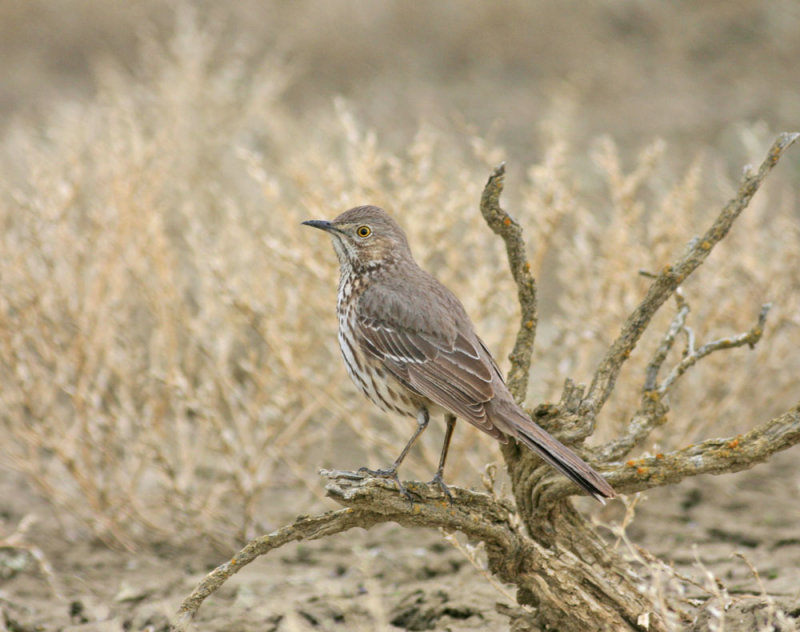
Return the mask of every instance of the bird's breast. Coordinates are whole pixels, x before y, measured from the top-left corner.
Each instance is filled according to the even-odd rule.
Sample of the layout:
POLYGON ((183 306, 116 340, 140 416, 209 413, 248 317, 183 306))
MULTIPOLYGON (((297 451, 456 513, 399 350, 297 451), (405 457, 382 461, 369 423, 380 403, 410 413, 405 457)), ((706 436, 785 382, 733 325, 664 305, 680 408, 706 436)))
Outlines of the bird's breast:
POLYGON ((398 381, 384 365, 382 361, 366 353, 358 339, 358 326, 354 288, 345 283, 341 289, 337 310, 338 316, 338 340, 348 374, 352 380, 362 393, 384 411, 416 416, 423 402, 405 386, 398 381))

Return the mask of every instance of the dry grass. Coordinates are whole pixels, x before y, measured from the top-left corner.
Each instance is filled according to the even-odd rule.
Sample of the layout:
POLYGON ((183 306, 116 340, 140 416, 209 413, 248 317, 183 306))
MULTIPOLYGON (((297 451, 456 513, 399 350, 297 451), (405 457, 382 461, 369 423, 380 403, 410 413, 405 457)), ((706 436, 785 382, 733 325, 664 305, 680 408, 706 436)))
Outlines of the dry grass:
MULTIPOLYGON (((352 205, 370 202, 390 208, 405 226, 419 260, 460 296, 490 347, 503 359, 516 326, 515 292, 503 265, 502 246, 481 223, 476 204, 486 175, 503 154, 485 141, 423 127, 403 152, 389 152, 343 101, 318 116, 313 127, 297 121, 282 95, 292 76, 277 55, 258 61, 220 47, 218 39, 185 14, 167 48, 147 40, 141 78, 109 65, 98 68, 98 95, 87 106, 58 106, 39 129, 21 123, 10 128, 2 144, 3 187, 0 322, 0 419, 7 438, 0 447, 0 464, 26 473, 42 495, 111 544, 133 547, 141 540, 184 540, 199 534, 225 545, 271 528, 288 514, 308 511, 322 492, 315 472, 320 465, 347 468, 388 464, 413 427, 411 421, 387 420, 356 394, 343 369, 335 339, 335 256, 324 238, 300 226, 303 219, 332 217, 352 205)), ((527 230, 538 276, 547 276, 559 311, 538 349, 535 399, 555 398, 565 376, 588 380, 595 361, 643 290, 639 269, 658 269, 703 223, 702 200, 727 198, 727 178, 708 191, 708 179, 720 180, 712 157, 697 161, 678 180, 658 171, 662 145, 652 145, 633 168, 624 169, 611 140, 598 140, 592 168, 585 172, 554 124, 543 163, 533 166, 516 214, 527 230), (580 185, 576 173, 590 173, 580 185)), ((774 187, 749 210, 734 233, 686 291, 698 340, 751 327, 762 301, 775 301, 767 335, 756 351, 716 354, 682 383, 662 445, 745 428, 796 400, 800 330, 798 230, 790 215, 796 201, 774 187)), ((485 463, 496 458, 495 445, 470 429, 458 429, 448 477, 459 484, 476 483, 485 463)), ((634 409, 643 378, 644 352, 609 407, 602 433, 610 435, 634 409)), ((428 437, 403 471, 406 476, 427 479, 435 468, 439 441, 428 437)), ((652 345, 661 331, 641 344, 652 345)))

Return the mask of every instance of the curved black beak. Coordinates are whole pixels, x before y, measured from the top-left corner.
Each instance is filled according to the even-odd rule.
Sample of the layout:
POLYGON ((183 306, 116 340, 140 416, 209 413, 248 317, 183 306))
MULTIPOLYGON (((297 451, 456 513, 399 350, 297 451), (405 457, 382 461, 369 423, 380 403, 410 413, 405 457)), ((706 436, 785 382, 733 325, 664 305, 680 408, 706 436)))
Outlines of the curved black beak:
POLYGON ((338 230, 328 221, 324 220, 310 220, 302 222, 303 225, 307 225, 313 227, 330 232, 338 230))

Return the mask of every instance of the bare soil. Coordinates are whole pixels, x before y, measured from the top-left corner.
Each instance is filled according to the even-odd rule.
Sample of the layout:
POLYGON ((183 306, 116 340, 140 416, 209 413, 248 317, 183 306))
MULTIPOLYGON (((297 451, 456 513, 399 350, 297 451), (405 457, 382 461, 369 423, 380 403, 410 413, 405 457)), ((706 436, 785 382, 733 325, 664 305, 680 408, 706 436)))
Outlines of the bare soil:
MULTIPOLYGON (((501 630, 510 628, 501 604, 512 606, 513 591, 492 584, 472 563, 437 532, 405 530, 393 524, 368 531, 356 531, 322 541, 289 545, 250 565, 205 602, 197 619, 198 629, 258 631, 355 630, 501 630)), ((23 538, 26 544, 37 549, 53 570, 50 578, 35 557, 23 549, 0 548, 0 630, 20 631, 167 630, 169 617, 201 578, 226 557, 201 543, 185 549, 155 545, 133 552, 114 551, 55 519, 55 513, 14 476, 3 475, 0 511, 5 532, 33 513, 38 519, 23 538)), ((755 629, 755 618, 764 608, 761 586, 796 623, 800 618, 800 510, 797 501, 800 481, 791 451, 758 468, 731 477, 701 477, 670 489, 653 490, 637 507, 635 520, 627 529, 631 539, 701 585, 707 583, 707 571, 727 590, 739 611, 740 625, 726 622, 726 629, 755 629)), ((601 522, 620 520, 623 509, 617 502, 599 512, 601 522)), ((687 594, 699 606, 710 597, 700 588, 687 584, 687 594)))

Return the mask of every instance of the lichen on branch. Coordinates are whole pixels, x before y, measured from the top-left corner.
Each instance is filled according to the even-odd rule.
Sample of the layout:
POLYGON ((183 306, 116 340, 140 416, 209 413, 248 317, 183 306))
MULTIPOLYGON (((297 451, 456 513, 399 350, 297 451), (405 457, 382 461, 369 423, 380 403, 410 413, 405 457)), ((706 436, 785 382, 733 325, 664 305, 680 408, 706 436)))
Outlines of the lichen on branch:
POLYGON ((509 267, 517 287, 518 301, 520 308, 520 325, 510 357, 511 365, 507 378, 507 384, 516 401, 520 403, 525 399, 529 378, 531 360, 538 321, 536 284, 527 258, 526 249, 521 226, 500 206, 499 199, 503 189, 505 177, 505 164, 502 163, 496 167, 485 185, 480 202, 480 211, 490 229, 501 237, 505 243, 509 267))

